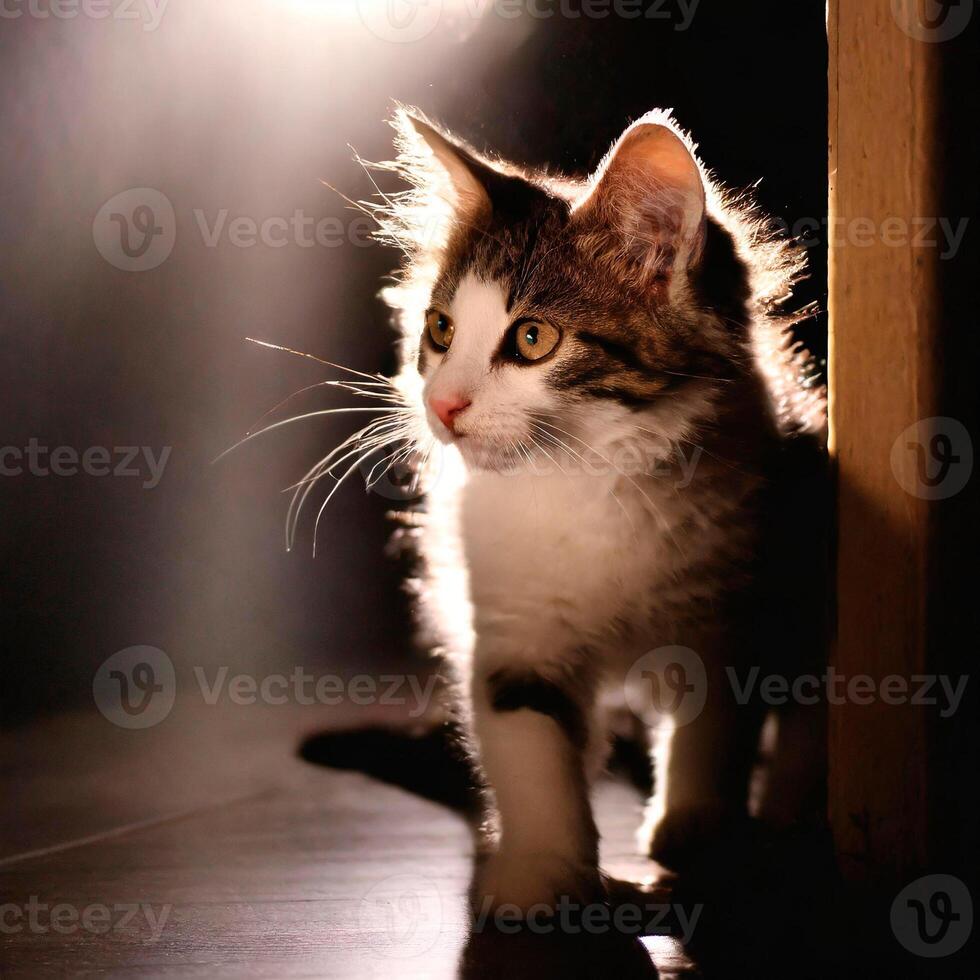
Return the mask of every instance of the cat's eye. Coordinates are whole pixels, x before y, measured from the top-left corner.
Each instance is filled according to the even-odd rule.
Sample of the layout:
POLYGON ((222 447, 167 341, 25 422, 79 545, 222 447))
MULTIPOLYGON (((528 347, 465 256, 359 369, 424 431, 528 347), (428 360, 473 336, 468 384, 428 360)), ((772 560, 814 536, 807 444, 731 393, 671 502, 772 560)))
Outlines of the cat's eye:
POLYGON ((529 361, 537 361, 542 359, 552 352, 557 346, 561 336, 559 331, 551 325, 542 321, 531 320, 517 324, 515 328, 514 347, 519 358, 529 361))
POLYGON ((429 338, 434 346, 440 350, 447 350, 452 342, 454 334, 454 326, 447 315, 436 309, 430 309, 426 314, 426 330, 429 338))

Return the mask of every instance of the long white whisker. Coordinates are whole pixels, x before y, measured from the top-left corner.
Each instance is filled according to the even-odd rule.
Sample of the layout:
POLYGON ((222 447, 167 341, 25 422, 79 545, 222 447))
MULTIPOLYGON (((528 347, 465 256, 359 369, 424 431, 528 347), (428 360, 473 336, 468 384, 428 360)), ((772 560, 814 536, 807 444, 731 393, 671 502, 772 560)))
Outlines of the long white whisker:
POLYGON ((356 441, 362 441, 365 446, 368 440, 374 440, 380 433, 384 437, 376 439, 378 444, 388 441, 394 436, 385 434, 390 433, 399 426, 403 424, 400 420, 385 419, 376 421, 370 426, 365 427, 349 436, 339 444, 325 457, 320 460, 298 481, 284 488, 281 492, 285 493, 306 485, 310 480, 310 476, 317 470, 325 466, 338 453, 349 445, 356 441))
POLYGON ((268 432, 291 423, 319 416, 368 412, 379 413, 405 412, 405 409, 378 407, 349 407, 319 410, 276 422, 246 436, 217 456, 212 462, 217 463, 227 455, 246 443, 268 432))
POLYGON ((345 440, 312 468, 303 479, 307 485, 302 491, 296 490, 287 515, 287 549, 292 550, 302 510, 308 497, 319 480, 326 475, 332 475, 331 470, 340 465, 354 454, 364 449, 368 455, 376 448, 400 436, 402 424, 401 420, 376 420, 382 424, 371 430, 362 430, 345 440), (353 443, 354 449, 332 462, 337 455, 353 443), (290 530, 290 516, 292 516, 292 526, 290 530))
POLYGON ((354 393, 360 396, 381 400, 404 407, 404 401, 396 394, 384 391, 365 390, 374 383, 370 382, 355 382, 335 380, 324 382, 324 384, 354 393))
MULTIPOLYGON (((353 208, 363 213, 373 221, 383 233, 387 233, 387 226, 377 216, 375 212, 381 210, 380 205, 376 205, 369 202, 361 202, 355 201, 325 180, 321 179, 321 183, 337 194, 353 208)), ((411 258, 410 252, 395 238, 395 245, 404 253, 407 258, 411 258)))
POLYGON ((249 435, 270 416, 294 399, 307 392, 322 387, 336 387, 356 394, 365 397, 375 398, 393 404, 403 405, 402 400, 390 394, 363 390, 364 387, 372 386, 383 387, 394 387, 386 382, 360 382, 358 386, 351 382, 336 380, 325 380, 304 387, 293 392, 264 413, 247 431, 245 435, 249 435))
POLYGON ((584 464, 588 465, 588 460, 580 453, 572 447, 568 446, 564 441, 542 427, 540 423, 532 421, 532 423, 539 435, 550 440, 551 444, 560 449, 573 458, 580 460, 584 464))
POLYGON ((396 206, 389 196, 384 193, 373 176, 369 167, 353 146, 348 143, 348 147, 354 155, 354 159, 362 168, 378 194, 385 202, 391 211, 397 211, 396 206))
POLYGON ((618 473, 631 483, 643 497, 647 500, 654 512, 658 512, 656 506, 643 489, 627 474, 601 453, 593 446, 583 440, 572 433, 542 419, 538 419, 543 424, 575 440, 581 444, 587 449, 592 452, 618 473))
POLYGON ((533 455, 529 449, 520 438, 516 443, 515 446, 518 451, 527 462, 529 466, 529 470, 533 476, 534 460, 533 455))
MULTIPOLYGON (((533 434, 529 433, 529 438, 532 444, 548 457, 562 475, 567 476, 567 474, 552 454, 540 443, 538 441, 533 434)), ((541 434, 541 430, 539 430, 539 434, 541 434)))
MULTIPOLYGON (((417 449, 413 443, 400 450, 395 453, 393 458, 380 476, 369 485, 369 489, 387 475, 393 468, 404 460, 410 457, 411 453, 417 449)), ((418 466, 417 471, 420 478, 422 474, 422 469, 418 466)))
POLYGON ((353 472, 360 464, 373 450, 369 449, 357 458, 338 480, 321 505, 314 523, 313 542, 313 557, 316 558, 316 549, 317 535, 319 523, 325 509, 334 495, 353 472))
POLYGON ((692 379, 734 384, 736 379, 711 376, 707 376, 692 374, 664 369, 660 369, 661 373, 673 376, 682 377, 692 379))
POLYGON ((365 482, 368 490, 372 489, 390 470, 396 464, 396 457, 403 457, 408 455, 414 447, 410 446, 400 446, 374 464, 372 468, 369 472, 365 482), (384 467, 380 473, 375 478, 375 473, 378 471, 379 467, 384 467))
MULTIPOLYGON (((292 541, 295 542, 295 535, 302 509, 307 498, 321 478, 326 475, 334 475, 330 472, 334 466, 338 466, 345 462, 353 456, 358 456, 351 468, 342 475, 338 481, 335 477, 335 484, 328 495, 328 500, 340 485, 360 462, 374 451, 375 446, 366 447, 356 443, 353 449, 341 457, 328 469, 321 469, 316 479, 309 484, 301 496, 294 518, 292 541)), ((314 529, 314 555, 315 557, 316 534, 314 529)), ((317 525, 319 520, 318 512, 317 525)))
POLYGON ((295 487, 295 491, 291 500, 286 519, 286 548, 291 551, 295 538, 295 534, 302 508, 313 487, 324 474, 324 470, 329 466, 332 460, 348 446, 360 440, 370 442, 373 448, 375 439, 387 438, 387 433, 403 424, 400 419, 383 418, 373 420, 366 426, 349 436, 309 470, 295 487), (302 491, 303 484, 306 484, 306 489, 302 491))
POLYGON ((288 347, 246 336, 245 340, 256 345, 310 359, 320 364, 355 375, 373 382, 387 381, 381 374, 368 374, 305 352, 301 352, 288 347))

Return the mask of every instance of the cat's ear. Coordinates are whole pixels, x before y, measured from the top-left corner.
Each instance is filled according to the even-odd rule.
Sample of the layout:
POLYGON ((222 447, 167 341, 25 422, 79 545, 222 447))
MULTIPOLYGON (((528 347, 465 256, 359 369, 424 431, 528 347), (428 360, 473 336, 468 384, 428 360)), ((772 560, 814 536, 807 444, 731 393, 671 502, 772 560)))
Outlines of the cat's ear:
POLYGON ((575 219, 597 231, 600 243, 613 250, 617 260, 625 264, 629 272, 645 281, 671 281, 698 262, 703 246, 705 218, 705 187, 700 168, 693 154, 693 148, 667 116, 659 113, 655 116, 663 122, 641 120, 626 130, 599 167, 584 199, 575 209, 575 219))
POLYGON ((403 159, 412 160, 418 177, 419 168, 426 170, 423 179, 435 185, 432 189, 450 206, 456 219, 468 224, 476 224, 491 211, 491 201, 484 178, 487 168, 467 148, 453 140, 415 112, 401 107, 395 116, 395 126, 399 136, 399 148, 403 159))

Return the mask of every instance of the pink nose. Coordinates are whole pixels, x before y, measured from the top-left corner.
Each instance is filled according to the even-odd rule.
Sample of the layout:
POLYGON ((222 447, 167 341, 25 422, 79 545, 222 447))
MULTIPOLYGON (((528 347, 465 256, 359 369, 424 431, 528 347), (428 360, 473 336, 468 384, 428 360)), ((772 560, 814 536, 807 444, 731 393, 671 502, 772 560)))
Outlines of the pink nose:
POLYGON ((456 417, 470 405, 471 401, 460 396, 456 396, 444 399, 429 398, 430 407, 447 429, 454 432, 454 422, 456 417))

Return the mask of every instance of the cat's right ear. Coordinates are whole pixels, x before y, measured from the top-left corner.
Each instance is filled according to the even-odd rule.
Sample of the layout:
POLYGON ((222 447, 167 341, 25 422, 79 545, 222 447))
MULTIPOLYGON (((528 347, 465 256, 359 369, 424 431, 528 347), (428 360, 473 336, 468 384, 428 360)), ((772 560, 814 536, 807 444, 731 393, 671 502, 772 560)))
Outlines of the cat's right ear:
POLYGON ((453 140, 424 118, 417 111, 399 108, 395 115, 394 122, 401 162, 412 172, 416 184, 428 183, 451 209, 455 218, 466 224, 476 224, 491 212, 491 200, 481 176, 487 168, 465 147, 453 140))
POLYGON ((596 240, 599 250, 616 257, 623 273, 646 283, 662 282, 670 289, 686 270, 698 262, 703 244, 706 206, 705 181, 694 154, 694 148, 667 112, 654 110, 625 131, 600 166, 584 199, 575 207, 577 221, 598 230, 596 240))

